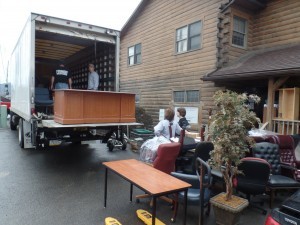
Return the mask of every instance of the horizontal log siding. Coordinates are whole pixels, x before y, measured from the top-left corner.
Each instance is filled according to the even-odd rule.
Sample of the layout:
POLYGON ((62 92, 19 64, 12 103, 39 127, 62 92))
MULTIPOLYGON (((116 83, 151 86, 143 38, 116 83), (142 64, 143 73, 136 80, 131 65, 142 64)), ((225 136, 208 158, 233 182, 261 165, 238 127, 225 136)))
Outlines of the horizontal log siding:
POLYGON ((252 14, 250 12, 246 12, 235 7, 232 7, 231 10, 230 18, 231 24, 230 22, 229 42, 228 55, 229 59, 229 63, 233 62, 240 57, 252 49, 253 43, 253 27, 254 27, 252 14), (233 45, 232 44, 233 24, 233 18, 234 16, 238 16, 247 20, 247 39, 246 46, 245 48, 237 47, 233 45))
POLYGON ((255 26, 253 32, 253 48, 256 49, 266 48, 281 45, 297 43, 300 43, 300 0, 273 0, 268 2, 267 8, 263 10, 255 16, 254 22, 255 26))
POLYGON ((200 102, 196 104, 186 104, 202 107, 200 118, 207 122, 207 110, 211 105, 213 93, 217 90, 213 83, 200 80, 205 74, 215 69, 216 61, 217 25, 218 21, 217 16, 221 3, 227 2, 227 0, 191 0, 187 1, 171 0, 152 0, 147 3, 136 18, 127 29, 126 33, 122 33, 121 42, 120 71, 120 91, 133 91, 140 94, 140 106, 145 107, 146 111, 152 115, 155 122, 158 122, 158 113, 160 108, 165 108, 173 104, 173 99, 172 95, 174 90, 191 90, 196 89, 200 90, 200 102), (175 48, 176 39, 175 35, 176 29, 200 20, 203 26, 202 33, 202 45, 201 49, 176 55, 175 48), (127 66, 127 55, 128 47, 132 46, 139 43, 142 43, 142 61, 141 65, 127 66))

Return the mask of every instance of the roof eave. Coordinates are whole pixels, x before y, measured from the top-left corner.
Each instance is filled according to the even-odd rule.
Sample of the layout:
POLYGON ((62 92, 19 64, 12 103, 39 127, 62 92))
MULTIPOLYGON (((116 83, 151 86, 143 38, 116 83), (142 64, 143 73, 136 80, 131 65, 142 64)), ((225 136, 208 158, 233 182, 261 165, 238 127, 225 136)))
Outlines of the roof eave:
POLYGON ((125 23, 121 29, 121 35, 126 31, 128 27, 131 23, 134 18, 136 17, 147 1, 148 0, 141 0, 140 2, 134 11, 125 23))
POLYGON ((300 68, 290 68, 288 69, 273 70, 263 71, 258 71, 242 73, 226 74, 217 76, 213 77, 215 76, 210 77, 209 75, 203 77, 202 80, 205 81, 223 81, 232 80, 251 79, 264 79, 270 77, 277 76, 296 75, 300 73, 300 68))

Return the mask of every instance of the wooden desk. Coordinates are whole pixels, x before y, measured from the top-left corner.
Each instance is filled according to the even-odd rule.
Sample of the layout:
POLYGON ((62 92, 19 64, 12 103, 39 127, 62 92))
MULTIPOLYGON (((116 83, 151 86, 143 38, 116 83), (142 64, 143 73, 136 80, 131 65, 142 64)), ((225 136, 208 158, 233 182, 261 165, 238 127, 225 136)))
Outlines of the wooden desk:
POLYGON ((80 124, 103 123, 122 123, 135 122, 135 94, 116 92, 93 91, 89 90, 83 90, 69 89, 65 90, 61 89, 62 90, 55 90, 54 107, 54 121, 61 124, 80 124))
POLYGON ((106 207, 107 195, 107 180, 108 168, 114 172, 129 182, 130 182, 130 201, 132 201, 132 197, 133 185, 137 187, 147 193, 153 197, 152 220, 152 225, 155 225, 156 211, 156 201, 157 197, 179 192, 184 191, 184 213, 183 224, 186 225, 187 196, 187 190, 191 185, 174 177, 149 166, 142 162, 134 159, 127 160, 122 160, 109 162, 105 162, 102 164, 106 167, 105 174, 105 179, 104 202, 104 207, 106 207))

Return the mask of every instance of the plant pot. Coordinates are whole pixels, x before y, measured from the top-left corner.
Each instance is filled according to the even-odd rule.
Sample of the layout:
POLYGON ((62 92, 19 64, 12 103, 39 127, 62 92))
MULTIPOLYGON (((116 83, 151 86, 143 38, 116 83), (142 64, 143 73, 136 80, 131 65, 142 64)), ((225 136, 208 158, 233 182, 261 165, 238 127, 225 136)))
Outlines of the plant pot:
POLYGON ((247 207, 249 203, 247 199, 241 198, 236 196, 232 196, 232 199, 228 201, 225 200, 225 193, 221 193, 216 196, 210 199, 210 203, 212 204, 214 211, 216 220, 216 224, 221 225, 235 225, 239 224, 239 220, 242 210, 246 208, 247 207))

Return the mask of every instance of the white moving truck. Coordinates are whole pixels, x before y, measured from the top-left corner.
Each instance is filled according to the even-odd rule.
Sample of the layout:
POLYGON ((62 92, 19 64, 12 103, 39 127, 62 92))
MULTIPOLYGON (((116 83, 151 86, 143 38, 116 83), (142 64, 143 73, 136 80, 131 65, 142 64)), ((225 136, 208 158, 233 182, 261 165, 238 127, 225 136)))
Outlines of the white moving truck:
MULTIPOLYGON (((87 140, 102 140, 107 141, 114 132, 125 150, 126 146, 123 134, 124 127, 131 125, 136 125, 135 123, 121 124, 95 124, 61 125, 53 121, 53 111, 39 108, 35 102, 35 92, 37 88, 50 89, 50 79, 62 59, 71 73, 73 82, 73 88, 80 89, 87 89, 88 64, 91 63, 95 64, 96 70, 100 76, 100 85, 99 90, 106 91, 119 91, 119 52, 120 44, 119 31, 83 23, 37 14, 31 13, 13 51, 9 64, 9 74, 11 82, 11 109, 10 126, 12 130, 18 129, 20 146, 23 148, 42 148, 52 145, 58 144, 63 141, 76 142, 87 140)), ((114 146, 111 142, 108 149, 112 150, 114 146)), ((49 95, 51 98, 51 91, 49 90, 49 95)))

